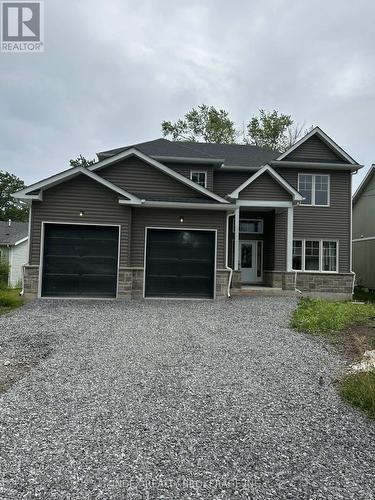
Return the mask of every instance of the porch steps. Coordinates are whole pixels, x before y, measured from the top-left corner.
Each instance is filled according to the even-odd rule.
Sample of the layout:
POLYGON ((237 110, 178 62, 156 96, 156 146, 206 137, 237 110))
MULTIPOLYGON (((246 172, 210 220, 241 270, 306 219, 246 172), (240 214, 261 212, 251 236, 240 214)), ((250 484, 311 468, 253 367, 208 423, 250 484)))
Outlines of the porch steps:
POLYGON ((294 297, 300 294, 293 290, 284 290, 281 288, 270 287, 260 286, 243 286, 239 289, 234 289, 231 291, 231 295, 234 296, 260 297, 262 296, 266 297, 273 296, 283 296, 294 297))

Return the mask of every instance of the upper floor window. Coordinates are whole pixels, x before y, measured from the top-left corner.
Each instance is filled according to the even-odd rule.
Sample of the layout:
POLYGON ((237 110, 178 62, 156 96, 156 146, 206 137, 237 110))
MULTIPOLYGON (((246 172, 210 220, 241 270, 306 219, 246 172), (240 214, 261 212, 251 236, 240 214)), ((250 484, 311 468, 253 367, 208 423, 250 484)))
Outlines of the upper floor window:
POLYGON ((207 186, 207 172, 205 171, 191 171, 190 174, 190 179, 195 183, 201 186, 206 188, 207 186))
MULTIPOLYGON (((262 234, 263 232, 263 220, 259 219, 240 219, 239 224, 239 232, 245 234, 262 234)), ((233 231, 235 231, 235 224, 233 224, 233 231)))
POLYGON ((329 191, 330 185, 330 180, 329 175, 321 174, 298 174, 298 190, 305 199, 300 203, 304 205, 321 206, 329 206, 329 199, 330 195, 329 191))

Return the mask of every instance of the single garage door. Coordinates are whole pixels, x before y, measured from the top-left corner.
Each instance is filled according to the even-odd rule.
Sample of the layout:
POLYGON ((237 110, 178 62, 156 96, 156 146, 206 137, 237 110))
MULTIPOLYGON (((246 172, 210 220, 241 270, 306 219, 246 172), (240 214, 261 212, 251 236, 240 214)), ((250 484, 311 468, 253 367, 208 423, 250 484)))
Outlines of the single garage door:
POLYGON ((206 298, 214 298, 216 232, 212 231, 156 229, 147 229, 145 292, 146 297, 206 298))
POLYGON ((110 227, 87 225, 44 224, 44 241, 42 287, 42 297, 90 297, 111 298, 116 296, 118 261, 118 239, 119 231, 118 227, 110 227))

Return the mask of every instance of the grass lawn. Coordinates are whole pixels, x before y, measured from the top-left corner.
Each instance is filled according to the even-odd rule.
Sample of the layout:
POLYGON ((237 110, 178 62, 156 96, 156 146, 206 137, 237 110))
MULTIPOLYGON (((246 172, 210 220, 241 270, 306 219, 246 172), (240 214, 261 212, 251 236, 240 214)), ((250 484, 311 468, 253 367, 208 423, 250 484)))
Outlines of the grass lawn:
POLYGON ((23 305, 23 298, 19 295, 20 291, 19 289, 10 289, 4 288, 6 289, 0 289, 0 315, 4 314, 14 309, 23 305))
MULTIPOLYGON (((320 299, 302 299, 292 316, 291 324, 294 329, 323 337, 332 344, 351 362, 361 359, 365 351, 375 349, 375 304, 371 303, 362 304, 350 302, 331 302, 320 299)), ((343 397, 354 405, 360 408, 371 418, 375 418, 375 372, 359 373, 349 375, 342 381, 340 390, 343 397)), ((357 295, 357 300, 367 300, 362 294, 360 299, 357 295)))

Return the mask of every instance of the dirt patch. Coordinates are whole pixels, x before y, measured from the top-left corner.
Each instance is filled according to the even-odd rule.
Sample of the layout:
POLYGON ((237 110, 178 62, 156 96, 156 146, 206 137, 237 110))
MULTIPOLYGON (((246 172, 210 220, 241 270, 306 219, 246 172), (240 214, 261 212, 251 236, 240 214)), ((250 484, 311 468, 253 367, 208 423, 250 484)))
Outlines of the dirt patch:
POLYGON ((38 361, 30 362, 12 362, 0 358, 0 394, 5 392, 15 383, 25 376, 34 367, 38 364, 38 361))
POLYGON ((375 349, 375 322, 371 322, 370 324, 364 325, 352 325, 340 332, 330 333, 330 339, 331 341, 339 351, 343 355, 351 362, 361 359, 365 351, 375 349))
POLYGON ((20 380, 25 376, 43 360, 49 356, 52 351, 50 338, 45 337, 37 340, 29 338, 20 339, 16 338, 12 341, 3 342, 0 346, 0 394, 6 392, 12 385, 20 380))

